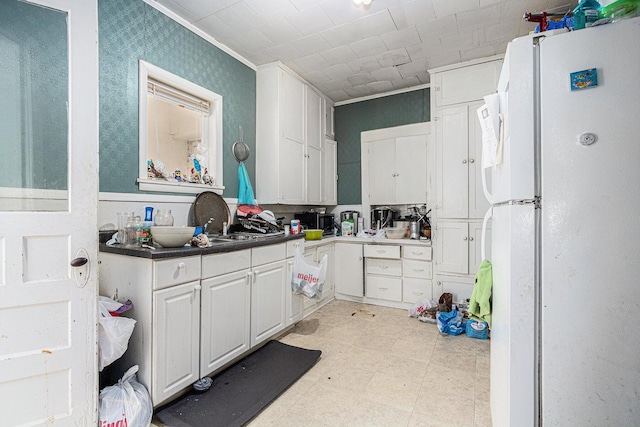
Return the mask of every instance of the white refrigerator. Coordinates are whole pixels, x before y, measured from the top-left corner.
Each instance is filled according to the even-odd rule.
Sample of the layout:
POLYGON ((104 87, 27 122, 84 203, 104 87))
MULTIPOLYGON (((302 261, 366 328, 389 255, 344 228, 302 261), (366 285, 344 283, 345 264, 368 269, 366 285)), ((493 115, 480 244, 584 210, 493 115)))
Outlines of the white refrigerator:
MULTIPOLYGON (((550 33, 516 39, 508 45, 498 90, 503 126, 502 161, 484 169, 492 184, 486 195, 492 205, 486 218, 491 218, 491 261, 493 268, 493 327, 491 333, 491 407, 493 426, 640 426, 640 17, 572 32, 550 33)), ((484 155, 493 160, 494 151, 484 155)))

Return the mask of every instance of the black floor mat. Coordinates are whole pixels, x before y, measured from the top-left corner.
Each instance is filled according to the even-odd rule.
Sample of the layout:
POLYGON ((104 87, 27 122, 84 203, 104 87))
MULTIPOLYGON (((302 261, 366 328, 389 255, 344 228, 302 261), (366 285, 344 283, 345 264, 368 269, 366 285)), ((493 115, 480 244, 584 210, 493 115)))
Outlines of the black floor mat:
POLYGON ((204 393, 192 392, 165 406, 156 413, 156 418, 171 427, 225 427, 245 425, 295 382, 320 359, 321 350, 308 350, 288 345, 272 340, 261 348, 236 363, 214 377, 212 387, 204 393))

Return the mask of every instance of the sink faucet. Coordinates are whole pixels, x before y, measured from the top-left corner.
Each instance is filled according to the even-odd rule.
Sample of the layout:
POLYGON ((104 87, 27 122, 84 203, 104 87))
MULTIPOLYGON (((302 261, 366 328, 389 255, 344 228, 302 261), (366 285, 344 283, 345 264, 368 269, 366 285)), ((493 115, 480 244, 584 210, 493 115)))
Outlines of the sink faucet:
POLYGON ((214 221, 214 218, 212 217, 210 217, 208 221, 204 224, 203 228, 204 234, 207 234, 207 230, 209 225, 214 221))

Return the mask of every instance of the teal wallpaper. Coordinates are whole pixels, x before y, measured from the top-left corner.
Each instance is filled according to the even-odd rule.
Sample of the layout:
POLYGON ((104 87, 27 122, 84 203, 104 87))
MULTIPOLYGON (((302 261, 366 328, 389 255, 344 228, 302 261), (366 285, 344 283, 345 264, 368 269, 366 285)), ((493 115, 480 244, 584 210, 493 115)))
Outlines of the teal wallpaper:
MULTIPOLYGON (((136 183, 138 168, 138 60, 141 59, 215 92, 223 96, 223 115, 224 197, 237 197, 238 187, 237 163, 230 148, 238 137, 238 126, 243 125, 244 140, 255 154, 256 92, 256 75, 255 71, 145 3, 141 0, 98 0, 100 95, 100 191, 134 193, 140 192, 136 183)), ((250 157, 245 163, 255 189, 255 157, 250 157)))
POLYGON ((335 137, 337 142, 338 172, 338 204, 361 204, 361 171, 360 132, 369 130, 430 121, 430 93, 428 88, 399 94, 335 107, 334 125, 335 137))
POLYGON ((67 17, 66 13, 28 3, 0 0, 0 171, 0 187, 67 190, 68 119, 68 60, 67 17))

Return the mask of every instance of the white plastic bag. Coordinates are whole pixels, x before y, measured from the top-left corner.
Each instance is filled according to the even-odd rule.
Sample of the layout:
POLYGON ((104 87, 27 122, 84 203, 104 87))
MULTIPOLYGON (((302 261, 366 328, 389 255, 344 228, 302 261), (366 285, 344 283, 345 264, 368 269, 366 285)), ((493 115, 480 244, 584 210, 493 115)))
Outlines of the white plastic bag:
POLYGON ((153 412, 153 407, 148 390, 141 384, 137 380, 135 375, 138 370, 138 364, 129 369, 119 381, 115 385, 106 387, 100 391, 99 400, 99 427, 117 426, 120 427, 146 427, 150 426, 153 412))
POLYGON ((328 260, 326 253, 319 264, 306 261, 300 245, 296 249, 294 258, 293 271, 291 281, 293 291, 298 294, 303 294, 309 298, 321 298, 322 290, 325 280, 328 260))
POLYGON ((101 371, 107 366, 122 356, 128 347, 128 342, 135 326, 136 320, 125 317, 114 317, 108 312, 113 310, 114 305, 118 307, 123 305, 110 299, 101 296, 99 300, 99 308, 100 312, 98 317, 99 329, 99 371, 101 371))
POLYGON ((422 312, 430 308, 437 307, 438 304, 435 301, 428 298, 423 299, 418 301, 409 309, 409 316, 415 318, 419 317, 422 312))

